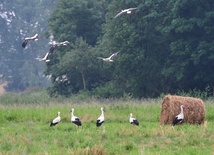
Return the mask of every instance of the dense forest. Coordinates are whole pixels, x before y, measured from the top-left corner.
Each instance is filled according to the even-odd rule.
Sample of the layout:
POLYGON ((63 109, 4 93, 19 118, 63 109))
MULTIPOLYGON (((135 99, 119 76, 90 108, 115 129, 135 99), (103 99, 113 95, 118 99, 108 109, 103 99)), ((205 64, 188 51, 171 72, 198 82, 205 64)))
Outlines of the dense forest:
POLYGON ((0 26, 6 29, 0 32, 0 45, 1 59, 0 68, 1 80, 8 82, 7 90, 23 90, 29 87, 40 86, 44 86, 48 76, 51 80, 51 84, 48 89, 50 95, 54 96, 61 95, 68 96, 79 93, 84 92, 97 97, 116 97, 127 95, 138 98, 145 97, 156 97, 164 93, 176 93, 180 91, 188 92, 192 90, 213 92, 214 86, 214 73, 211 72, 214 67, 214 0, 208 0, 111 0, 60 0, 56 1, 42 0, 39 2, 21 0, 17 2, 12 1, 8 2, 0 3, 1 10, 0 15, 0 26), (50 62, 42 63, 30 60, 40 54, 44 54, 49 47, 47 44, 50 34, 54 36, 54 40, 59 41, 69 40, 70 44, 65 47, 57 47, 50 58, 50 62), (38 33, 42 36, 38 41, 33 43, 26 49, 22 50, 20 41, 24 36, 28 35, 38 33), (119 52, 112 62, 105 62, 97 57, 108 57, 115 52, 119 52), (124 13, 119 16, 114 18, 120 11, 129 8, 137 8, 130 13, 124 13), (5 20, 4 10, 8 12, 5 20))

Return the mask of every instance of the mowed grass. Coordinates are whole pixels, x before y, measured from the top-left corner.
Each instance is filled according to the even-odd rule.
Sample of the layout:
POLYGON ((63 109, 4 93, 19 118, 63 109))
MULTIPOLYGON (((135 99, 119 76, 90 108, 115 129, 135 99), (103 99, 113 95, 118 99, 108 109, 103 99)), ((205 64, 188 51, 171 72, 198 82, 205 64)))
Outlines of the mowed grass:
POLYGON ((173 128, 169 125, 164 126, 160 126, 159 121, 162 99, 144 100, 139 101, 135 100, 105 100, 101 101, 93 100, 85 102, 69 102, 69 101, 49 103, 23 104, 0 104, 0 154, 49 154, 100 155, 104 154, 111 155, 134 155, 143 154, 147 155, 168 154, 200 155, 204 154, 209 155, 214 155, 214 101, 205 102, 206 110, 206 121, 204 125, 197 125, 183 124, 173 128), (75 108, 74 114, 82 120, 83 126, 79 128, 70 122, 70 108, 75 108), (100 107, 105 107, 105 123, 97 129, 96 125, 96 120, 101 114, 100 107), (131 111, 141 124, 138 126, 132 126, 129 122, 129 115, 131 111), (50 127, 51 120, 56 117, 59 110, 61 113, 61 122, 56 126, 50 127))

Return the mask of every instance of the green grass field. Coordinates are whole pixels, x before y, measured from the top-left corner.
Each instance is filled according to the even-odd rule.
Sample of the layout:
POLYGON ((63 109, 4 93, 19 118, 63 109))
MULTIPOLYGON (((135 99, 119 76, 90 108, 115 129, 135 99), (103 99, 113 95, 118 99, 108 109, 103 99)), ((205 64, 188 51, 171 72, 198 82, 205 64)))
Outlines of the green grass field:
POLYGON ((164 154, 203 155, 214 155, 214 101, 209 101, 205 102, 206 112, 206 121, 204 125, 195 125, 183 124, 180 126, 175 126, 174 129, 170 126, 159 126, 159 119, 162 99, 155 100, 147 100, 143 101, 131 100, 105 100, 101 101, 93 100, 82 102, 65 100, 53 101, 46 103, 43 101, 29 104, 14 100, 13 103, 0 100, 0 154, 58 154, 89 155, 100 155, 104 154, 111 155, 155 155, 164 154), (74 114, 82 119, 83 126, 79 128, 70 122, 70 108, 75 108, 74 114), (96 119, 101 115, 100 108, 105 107, 105 123, 100 127, 96 128, 96 119), (61 121, 57 126, 51 127, 49 126, 52 119, 56 117, 59 110, 61 113, 61 121), (138 120, 141 126, 132 126, 129 122, 129 115, 131 111, 138 120))

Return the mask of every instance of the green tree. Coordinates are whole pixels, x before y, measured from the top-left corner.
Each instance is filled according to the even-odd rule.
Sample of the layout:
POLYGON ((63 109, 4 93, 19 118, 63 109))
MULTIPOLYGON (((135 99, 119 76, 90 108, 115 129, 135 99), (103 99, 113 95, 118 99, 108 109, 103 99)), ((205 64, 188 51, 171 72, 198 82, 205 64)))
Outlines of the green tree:
POLYGON ((113 1, 109 7, 109 11, 107 15, 107 20, 104 31, 104 36, 100 46, 104 46, 103 51, 108 53, 120 51, 120 55, 118 56, 117 60, 114 65, 109 69, 113 71, 113 76, 112 81, 114 84, 115 89, 119 90, 118 95, 123 95, 123 93, 128 93, 135 97, 153 97, 158 95, 165 90, 164 86, 165 84, 161 74, 161 71, 164 66, 164 61, 167 54, 167 46, 164 45, 165 40, 162 35, 159 31, 158 26, 162 23, 163 17, 165 13, 164 7, 166 3, 165 1, 150 1, 152 0, 144 1, 132 1, 124 0, 122 1, 113 1), (135 7, 139 8, 135 11, 133 11, 131 15, 125 14, 114 19, 112 19, 120 10, 125 9, 131 7, 135 7))
POLYGON ((52 96, 53 95, 58 94, 67 96, 82 91, 92 90, 97 84, 100 81, 96 81, 99 79, 99 70, 97 66, 97 60, 94 58, 93 53, 92 47, 85 42, 82 38, 77 38, 79 39, 76 39, 75 43, 71 45, 73 50, 69 50, 71 51, 65 53, 60 60, 56 65, 52 65, 50 69, 47 74, 51 74, 51 76, 53 83, 53 87, 50 88, 50 92, 52 96))
POLYGON ((50 18, 49 21, 50 30, 56 38, 56 39, 61 40, 68 40, 72 42, 74 42, 77 38, 82 37, 88 44, 93 46, 96 44, 97 40, 101 33, 102 24, 104 21, 104 12, 102 11, 103 7, 103 5, 102 4, 106 1, 102 2, 93 0, 75 0, 71 1, 67 0, 60 0, 57 5, 50 18))
POLYGON ((191 90, 195 88, 200 90, 204 90, 207 85, 213 86, 213 78, 212 69, 214 65, 213 56, 213 52, 214 46, 213 41, 214 37, 213 33, 214 12, 213 8, 214 2, 209 0, 208 1, 196 0, 180 0, 176 1, 172 0, 168 4, 168 8, 172 10, 165 19, 163 31, 166 32, 166 36, 169 40, 170 50, 170 56, 167 62, 166 69, 162 72, 166 73, 167 77, 172 77, 174 80, 174 90, 181 89, 187 91, 191 90))
POLYGON ((98 85, 100 78, 97 78, 100 76, 99 69, 97 71, 97 60, 95 56, 97 54, 92 51, 98 39, 101 35, 102 25, 105 18, 104 18, 107 5, 106 6, 107 1, 85 0, 77 0, 73 1, 65 0, 60 0, 58 3, 49 20, 49 27, 50 31, 54 36, 57 41, 62 41, 67 40, 72 43, 70 46, 58 48, 56 50, 47 66, 46 74, 51 76, 52 81, 53 85, 49 90, 52 95, 58 94, 67 96, 74 93, 81 91, 91 90, 98 85), (62 79, 66 77, 66 81, 62 79))
POLYGON ((50 31, 58 41, 68 40, 73 43, 72 46, 59 48, 56 51, 47 66, 46 74, 52 76, 53 87, 49 90, 54 94, 59 94, 68 95, 82 91, 88 90, 98 96, 111 97, 121 96, 125 94, 129 94, 134 97, 154 97, 158 96, 162 93, 175 93, 181 90, 187 91, 195 89, 203 90, 208 85, 214 87, 212 70, 213 66, 213 52, 214 47, 213 42, 213 23, 214 15, 213 10, 214 2, 210 0, 205 1, 199 0, 143 0, 145 1, 135 0, 108 1, 82 0, 78 1, 60 0, 49 21, 50 31), (106 57, 116 52, 120 52, 113 63, 107 63, 95 58, 101 56, 106 57), (119 11, 131 7, 138 7, 130 14, 124 14, 116 18, 113 18, 119 11))

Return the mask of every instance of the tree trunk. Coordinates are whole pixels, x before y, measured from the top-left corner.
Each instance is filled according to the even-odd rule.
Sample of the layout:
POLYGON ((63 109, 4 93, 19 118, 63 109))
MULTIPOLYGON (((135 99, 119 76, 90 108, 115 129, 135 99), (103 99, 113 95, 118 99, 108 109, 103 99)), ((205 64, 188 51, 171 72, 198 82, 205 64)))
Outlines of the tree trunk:
POLYGON ((83 86, 83 90, 86 91, 86 85, 85 76, 83 71, 81 71, 82 78, 83 86))

